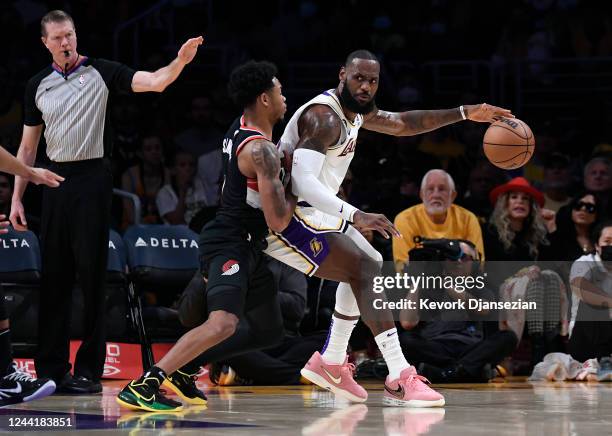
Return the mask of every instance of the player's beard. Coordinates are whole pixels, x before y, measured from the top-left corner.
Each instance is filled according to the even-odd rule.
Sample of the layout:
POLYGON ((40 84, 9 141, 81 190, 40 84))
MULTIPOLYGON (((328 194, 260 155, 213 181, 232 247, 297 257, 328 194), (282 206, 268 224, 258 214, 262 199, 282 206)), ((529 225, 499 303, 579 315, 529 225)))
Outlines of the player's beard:
POLYGON ((355 99, 348 89, 348 87, 345 82, 340 95, 341 103, 345 108, 351 112, 359 114, 365 114, 369 113, 373 111, 375 106, 375 98, 373 97, 369 102, 365 103, 361 103, 355 99))

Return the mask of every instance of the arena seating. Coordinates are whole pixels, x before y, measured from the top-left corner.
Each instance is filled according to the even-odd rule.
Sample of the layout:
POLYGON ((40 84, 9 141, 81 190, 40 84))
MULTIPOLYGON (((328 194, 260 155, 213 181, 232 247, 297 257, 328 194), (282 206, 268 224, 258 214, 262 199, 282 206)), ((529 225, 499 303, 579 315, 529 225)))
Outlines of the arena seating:
POLYGON ((142 312, 142 318, 136 317, 139 322, 140 341, 143 346, 143 365, 152 364, 150 341, 157 342, 174 342, 185 331, 179 322, 176 310, 171 307, 193 276, 199 266, 197 235, 185 226, 135 225, 126 230, 123 239, 127 248, 130 288, 133 295, 133 308, 137 315, 141 307, 141 301, 145 302, 142 312))
MULTIPOLYGON (((141 305, 145 293, 154 293, 162 304, 164 300, 172 302, 183 290, 199 266, 197 235, 185 226, 137 225, 129 228, 122 237, 112 229, 109 235, 109 251, 106 283, 107 291, 107 337, 109 341, 138 343, 142 346, 143 366, 152 363, 153 357, 149 336, 154 341, 163 342, 176 340, 185 329, 180 325, 175 309, 162 305, 141 305)), ((39 241, 33 231, 17 232, 10 228, 9 233, 0 236, 0 282, 5 289, 14 347, 17 354, 33 357, 37 341, 38 318, 41 266, 39 241)), ((82 317, 83 297, 77 286, 73 293, 71 339, 82 339, 82 317)))
POLYGON ((32 231, 18 232, 9 227, 9 232, 0 236, 0 283, 4 286, 7 308, 10 318, 13 346, 17 352, 24 350, 30 350, 36 342, 38 323, 39 296, 41 272, 41 266, 40 249, 38 239, 32 231))

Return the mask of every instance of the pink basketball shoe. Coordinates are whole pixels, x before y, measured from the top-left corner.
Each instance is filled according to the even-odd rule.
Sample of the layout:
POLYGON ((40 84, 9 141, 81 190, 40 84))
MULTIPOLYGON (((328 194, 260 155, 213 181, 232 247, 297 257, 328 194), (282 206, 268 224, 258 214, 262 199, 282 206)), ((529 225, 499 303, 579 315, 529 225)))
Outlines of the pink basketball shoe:
POLYGON ((418 375, 414 367, 410 366, 402 371, 399 378, 394 380, 387 379, 385 383, 385 392, 383 398, 383 403, 389 405, 411 407, 441 407, 445 405, 445 401, 443 396, 427 386, 428 381, 425 377, 418 375))
POLYGON ((329 364, 325 363, 320 353, 315 352, 301 371, 301 375, 308 380, 320 387, 328 390, 337 395, 354 402, 366 402, 368 394, 365 389, 354 381, 353 373, 355 368, 353 364, 348 363, 348 355, 342 365, 329 364))

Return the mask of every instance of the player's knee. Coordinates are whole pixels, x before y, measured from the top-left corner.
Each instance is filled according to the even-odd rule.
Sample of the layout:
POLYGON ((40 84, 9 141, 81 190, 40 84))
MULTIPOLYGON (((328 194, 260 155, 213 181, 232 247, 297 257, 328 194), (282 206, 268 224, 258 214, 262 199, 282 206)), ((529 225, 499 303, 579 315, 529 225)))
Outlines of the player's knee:
MULTIPOLYGON (((380 270, 381 266, 381 262, 378 261, 364 252, 362 252, 359 258, 359 272, 362 279, 371 277, 377 274, 380 270)), ((382 256, 381 259, 382 262, 382 256)))
POLYGON ((231 336, 235 333, 239 321, 235 314, 223 311, 215 311, 210 314, 209 320, 207 322, 207 327, 213 336, 219 340, 224 340, 231 336))

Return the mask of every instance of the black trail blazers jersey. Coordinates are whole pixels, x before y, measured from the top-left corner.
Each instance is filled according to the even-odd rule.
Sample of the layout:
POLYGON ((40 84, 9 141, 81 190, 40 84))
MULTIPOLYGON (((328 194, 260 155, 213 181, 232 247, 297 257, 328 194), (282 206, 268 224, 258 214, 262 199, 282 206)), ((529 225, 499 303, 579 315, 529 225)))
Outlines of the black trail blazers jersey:
POLYGON ((224 217, 239 224, 255 238, 263 238, 269 232, 261 206, 257 182, 255 178, 248 178, 242 174, 238 166, 238 156, 248 142, 257 139, 269 140, 262 133, 250 127, 245 126, 243 116, 234 121, 225 136, 223 142, 223 164, 224 180, 222 189, 221 204, 218 214, 220 218, 224 217))

